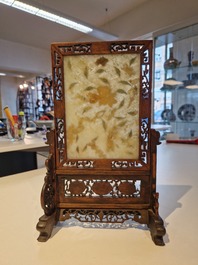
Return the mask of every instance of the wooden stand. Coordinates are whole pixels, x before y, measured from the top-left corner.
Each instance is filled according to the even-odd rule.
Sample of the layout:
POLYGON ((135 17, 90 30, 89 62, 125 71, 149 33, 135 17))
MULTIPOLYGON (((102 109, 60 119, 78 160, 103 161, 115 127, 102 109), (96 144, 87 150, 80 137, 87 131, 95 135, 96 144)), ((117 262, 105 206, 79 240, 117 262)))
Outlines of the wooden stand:
POLYGON ((50 154, 46 162, 47 173, 41 195, 41 202, 44 213, 37 225, 37 229, 40 233, 38 240, 43 243, 50 238, 53 228, 58 221, 64 221, 73 217, 82 222, 92 222, 121 223, 127 220, 132 220, 141 224, 145 224, 149 227, 153 241, 157 245, 164 245, 163 238, 165 234, 164 224, 158 212, 158 194, 156 190, 156 148, 159 143, 159 133, 154 130, 150 129, 151 117, 151 85, 152 53, 152 41, 123 41, 118 42, 78 43, 58 43, 52 44, 52 55, 55 119, 55 130, 50 131, 47 136, 50 147, 50 154))

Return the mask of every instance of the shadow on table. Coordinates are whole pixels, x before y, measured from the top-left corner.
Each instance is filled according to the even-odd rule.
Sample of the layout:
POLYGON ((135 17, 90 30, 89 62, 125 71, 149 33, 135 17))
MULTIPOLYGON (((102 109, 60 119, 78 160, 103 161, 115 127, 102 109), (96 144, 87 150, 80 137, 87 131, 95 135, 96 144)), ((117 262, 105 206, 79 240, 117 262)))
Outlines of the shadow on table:
POLYGON ((189 192, 189 191, 192 187, 188 185, 159 185, 157 186, 157 190, 159 193, 159 210, 160 214, 164 220, 172 213, 177 209, 182 207, 182 205, 179 201, 185 194, 189 192))
MULTIPOLYGON (((158 185, 157 188, 157 192, 159 192, 160 198, 160 202, 159 211, 160 215, 164 221, 166 229, 167 229, 168 223, 166 222, 166 218, 177 209, 182 207, 182 205, 179 201, 191 188, 191 186, 183 185, 158 185)), ((52 237, 61 229, 63 228, 74 227, 76 226, 86 228, 109 229, 123 229, 134 228, 144 230, 148 230, 148 229, 147 225, 141 224, 138 223, 130 220, 128 220, 123 223, 108 223, 86 222, 81 222, 74 218, 71 218, 63 222, 59 222, 53 230, 52 233, 52 237)), ((169 242, 168 234, 168 230, 166 234, 164 237, 165 244, 169 242)))

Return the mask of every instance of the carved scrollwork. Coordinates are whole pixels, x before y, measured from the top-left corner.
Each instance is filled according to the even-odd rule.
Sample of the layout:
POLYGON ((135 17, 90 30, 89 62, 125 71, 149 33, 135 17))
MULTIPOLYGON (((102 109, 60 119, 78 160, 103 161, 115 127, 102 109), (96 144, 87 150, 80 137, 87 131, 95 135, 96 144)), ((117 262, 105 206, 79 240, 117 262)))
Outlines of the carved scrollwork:
POLYGON ((145 45, 137 44, 133 44, 125 42, 120 42, 122 43, 112 43, 110 49, 110 50, 112 53, 115 52, 136 52, 140 51, 143 47, 145 45))
POLYGON ((44 183, 41 194, 41 203, 45 213, 47 216, 51 215, 55 210, 55 184, 54 165, 55 161, 54 160, 54 130, 50 130, 52 131, 47 132, 46 136, 47 138, 47 144, 49 144, 49 155, 45 162, 45 165, 47 170, 46 175, 44 181, 44 183))
POLYGON ((141 167, 143 166, 140 160, 140 162, 138 161, 127 161, 113 160, 111 163, 112 168, 115 169, 121 169, 136 168, 141 167))
POLYGON ((144 99, 148 99, 149 98, 151 89, 150 84, 151 77, 150 64, 150 60, 151 56, 148 49, 144 51, 143 56, 143 62, 141 68, 142 66, 142 95, 144 99))
POLYGON ((63 98, 63 92, 62 77, 62 68, 59 66, 58 66, 54 68, 54 85, 53 83, 54 91, 54 95, 56 100, 62 100, 63 98))
POLYGON ((60 66, 62 63, 62 56, 56 51, 54 51, 54 62, 55 66, 60 66))
MULTIPOLYGON (((147 142, 148 140, 148 135, 149 129, 148 122, 148 118, 143 118, 141 121, 141 137, 144 142, 147 142)), ((147 149, 145 149, 146 147, 145 146, 141 149, 145 151, 147 149)))
POLYGON ((57 137, 58 154, 57 160, 60 162, 58 163, 60 163, 64 161, 65 157, 65 139, 64 134, 65 136, 64 131, 64 124, 65 124, 63 119, 56 119, 55 122, 57 129, 57 133, 56 131, 57 137))
POLYGON ((93 45, 89 44, 75 44, 73 45, 67 45, 61 46, 59 47, 61 51, 65 54, 86 54, 91 53, 91 46, 93 45))
POLYGON ((142 95, 144 99, 148 98, 149 96, 149 88, 150 90, 149 80, 150 76, 149 78, 149 67, 151 66, 147 65, 143 65, 142 68, 142 95))
POLYGON ((57 130, 58 142, 58 147, 61 149, 65 148, 64 147, 64 124, 65 124, 63 119, 56 119, 57 130))
POLYGON ((46 183, 45 187, 44 185, 43 196, 43 202, 44 210, 46 215, 50 215, 54 211, 55 207, 55 200, 54 202, 55 191, 53 185, 50 183, 46 183))
POLYGON ((48 159, 46 159, 45 166, 46 164, 47 171, 44 182, 43 188, 41 194, 41 201, 42 207, 46 215, 51 215, 55 210, 55 192, 54 183, 53 168, 54 158, 52 154, 50 154, 48 159))
POLYGON ((72 168, 87 169, 94 168, 94 161, 90 160, 80 160, 82 161, 78 161, 72 162, 74 161, 68 161, 63 164, 64 167, 72 168))
POLYGON ((60 214, 62 220, 71 219, 69 218, 74 218, 82 222, 91 222, 112 223, 122 223, 126 221, 127 220, 132 220, 141 223, 147 223, 147 215, 145 215, 143 211, 139 211, 121 210, 114 210, 92 209, 73 209, 75 210, 69 209, 62 209, 60 214))
MULTIPOLYGON (((149 131, 149 125, 148 121, 149 122, 148 118, 143 118, 141 121, 141 138, 144 143, 147 143, 148 142, 148 138, 149 134, 148 135, 149 131)), ((142 150, 144 151, 147 150, 148 146, 144 146, 146 145, 142 146, 142 150)))
POLYGON ((164 234, 165 236, 166 230, 164 226, 164 223, 161 217, 157 214, 157 216, 151 209, 147 212, 149 212, 149 222, 148 226, 150 229, 151 236, 155 244, 159 246, 164 246, 165 244, 163 238, 164 234))

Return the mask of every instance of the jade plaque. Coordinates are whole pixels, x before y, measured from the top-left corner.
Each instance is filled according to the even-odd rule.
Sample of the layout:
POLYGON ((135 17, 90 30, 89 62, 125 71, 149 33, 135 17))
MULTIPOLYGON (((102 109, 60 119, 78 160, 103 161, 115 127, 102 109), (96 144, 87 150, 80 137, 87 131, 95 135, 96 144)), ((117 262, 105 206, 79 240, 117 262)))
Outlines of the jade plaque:
POLYGON ((67 155, 68 159, 74 159, 77 157, 80 159, 114 159, 118 158, 125 159, 137 159, 139 155, 139 104, 140 82, 140 56, 137 54, 121 54, 113 55, 90 55, 68 56, 64 57, 64 78, 66 115, 67 155))

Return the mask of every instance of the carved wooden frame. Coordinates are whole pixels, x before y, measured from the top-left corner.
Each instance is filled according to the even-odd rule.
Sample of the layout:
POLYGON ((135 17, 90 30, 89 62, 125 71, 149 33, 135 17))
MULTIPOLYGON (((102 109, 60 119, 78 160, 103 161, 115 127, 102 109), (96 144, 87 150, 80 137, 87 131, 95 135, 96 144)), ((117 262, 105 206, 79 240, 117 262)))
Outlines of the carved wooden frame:
POLYGON ((152 77, 152 41, 112 41, 110 42, 63 43, 55 43, 51 45, 54 99, 55 129, 49 132, 47 136, 50 147, 49 157, 46 161, 47 171, 43 188, 41 194, 41 202, 44 214, 39 220, 37 228, 40 232, 39 241, 47 241, 51 234, 53 228, 56 223, 74 217, 83 222, 123 222, 129 219, 149 226, 153 242, 158 245, 164 245, 163 238, 165 234, 164 224, 158 212, 158 194, 156 190, 156 147, 159 142, 159 133, 151 129, 151 99, 152 77), (119 144, 115 145, 116 140, 112 141, 114 145, 108 148, 96 137, 90 142, 85 142, 83 149, 83 136, 86 132, 87 124, 93 127, 99 126, 100 135, 108 132, 112 119, 116 120, 113 129, 119 137, 113 135, 119 144), (135 155, 131 154, 128 149, 128 144, 132 150, 134 139, 138 141, 138 150, 134 151, 135 155), (72 105, 77 101, 75 108, 79 110, 72 120, 68 121, 71 114, 72 105), (125 146, 122 158, 117 155, 122 141, 125 146), (89 116, 84 120, 85 112, 96 111, 94 114, 97 119, 89 116), (127 103, 125 114, 121 117, 119 110, 127 103), (133 123, 136 137, 132 139, 133 129, 126 132, 133 123), (87 84, 88 74, 94 69, 93 77, 87 84), (83 76, 78 83, 76 69, 80 69, 78 75, 83 76), (101 118, 101 114, 108 113, 105 118, 101 118), (76 144, 79 140, 81 136, 80 148, 76 144), (79 122, 82 126, 82 119, 85 125, 79 128, 79 122), (89 149, 84 157, 83 152, 88 148, 89 149), (116 113, 120 114, 112 116, 109 113, 116 113), (73 120, 77 120, 76 125, 72 124, 73 120), (73 100, 71 105, 67 98, 73 100), (113 78, 107 79, 112 74, 113 78), (81 106, 86 106, 81 111, 81 106), (83 135, 82 128, 86 131, 83 135), (89 154, 94 154, 94 159, 89 154), (114 75, 117 81, 113 81, 114 75), (81 104, 84 99, 85 105, 81 104), (71 157, 69 152, 74 153, 71 157), (125 118, 124 122, 119 120, 125 118), (70 141, 69 134, 73 140, 70 141), (108 94, 108 98, 103 96, 108 94), (131 123, 131 119, 136 121, 131 123), (115 152, 111 151, 117 148, 115 152), (108 157, 108 149, 110 153, 108 157))

